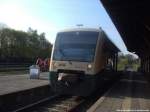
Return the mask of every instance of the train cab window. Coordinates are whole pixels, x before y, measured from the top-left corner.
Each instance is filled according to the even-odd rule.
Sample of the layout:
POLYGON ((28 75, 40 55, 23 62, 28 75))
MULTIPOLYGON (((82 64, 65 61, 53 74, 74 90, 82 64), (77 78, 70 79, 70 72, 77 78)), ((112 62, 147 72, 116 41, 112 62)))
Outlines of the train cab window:
POLYGON ((54 52, 54 56, 53 59, 56 60, 62 60, 66 61, 69 60, 74 61, 91 62, 94 60, 95 52, 98 36, 99 33, 98 32, 86 31, 74 31, 72 32, 63 32, 58 34, 56 40, 54 52))

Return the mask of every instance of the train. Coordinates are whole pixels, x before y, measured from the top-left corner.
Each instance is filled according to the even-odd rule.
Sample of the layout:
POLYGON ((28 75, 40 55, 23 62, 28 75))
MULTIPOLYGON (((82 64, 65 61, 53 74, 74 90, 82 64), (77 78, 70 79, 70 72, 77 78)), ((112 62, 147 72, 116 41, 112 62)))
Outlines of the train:
POLYGON ((51 61, 50 65, 49 74, 50 85, 53 91, 59 94, 68 94, 82 96, 87 96, 91 94, 98 88, 101 86, 106 86, 104 85, 109 79, 113 79, 113 75, 105 75, 104 71, 113 71, 114 65, 113 57, 119 50, 111 40, 110 40, 105 32, 102 28, 75 28, 71 29, 63 30, 57 33, 56 39, 52 49, 51 61))

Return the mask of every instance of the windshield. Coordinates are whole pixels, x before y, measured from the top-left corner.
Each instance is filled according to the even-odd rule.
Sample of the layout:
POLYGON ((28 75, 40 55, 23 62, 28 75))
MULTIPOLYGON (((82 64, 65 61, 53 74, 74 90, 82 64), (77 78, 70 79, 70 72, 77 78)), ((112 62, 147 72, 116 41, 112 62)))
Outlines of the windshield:
POLYGON ((57 36, 55 44, 53 59, 55 60, 64 61, 77 61, 88 62, 92 62, 94 59, 95 51, 98 35, 99 34, 98 32, 86 31, 75 31, 73 32, 67 32, 59 33, 57 36))

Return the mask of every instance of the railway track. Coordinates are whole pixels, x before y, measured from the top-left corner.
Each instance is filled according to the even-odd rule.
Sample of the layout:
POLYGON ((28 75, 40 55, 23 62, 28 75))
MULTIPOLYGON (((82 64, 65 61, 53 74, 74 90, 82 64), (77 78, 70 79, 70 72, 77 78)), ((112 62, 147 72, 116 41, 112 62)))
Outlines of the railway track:
MULTIPOLYGON (((105 84, 105 88, 101 88, 97 91, 93 93, 93 94, 86 98, 74 96, 60 95, 54 95, 50 97, 37 102, 21 108, 17 110, 13 111, 14 112, 84 112, 90 108, 99 98, 103 96, 104 93, 108 91, 115 82, 114 80, 113 82, 111 82, 106 85, 105 84)), ((117 78, 116 82, 118 80, 117 78)))
POLYGON ((14 111, 12 112, 73 112, 76 107, 80 105, 80 104, 84 102, 84 99, 76 96, 63 96, 55 95, 55 96, 48 98, 44 100, 44 99, 41 101, 37 102, 33 104, 31 104, 27 106, 21 108, 14 111))
POLYGON ((60 95, 62 96, 57 95, 52 97, 54 98, 49 98, 47 99, 34 104, 29 105, 31 106, 26 106, 25 108, 19 109, 13 112, 84 112, 88 109, 102 96, 103 96, 104 93, 109 89, 111 85, 108 86, 104 89, 101 91, 101 90, 94 93, 90 96, 86 98, 75 96, 64 96, 60 95))

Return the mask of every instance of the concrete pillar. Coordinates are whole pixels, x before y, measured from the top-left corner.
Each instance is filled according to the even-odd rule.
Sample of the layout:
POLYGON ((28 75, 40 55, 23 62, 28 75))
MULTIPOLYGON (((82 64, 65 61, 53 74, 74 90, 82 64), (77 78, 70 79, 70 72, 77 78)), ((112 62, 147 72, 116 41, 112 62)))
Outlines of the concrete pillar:
POLYGON ((145 69, 144 67, 145 70, 143 71, 147 72, 147 67, 146 58, 145 56, 144 63, 145 69))
POLYGON ((142 72, 144 72, 144 59, 142 58, 141 64, 142 68, 142 72))
POLYGON ((143 72, 145 72, 145 58, 143 58, 143 72))
POLYGON ((145 63, 145 72, 147 72, 147 58, 146 56, 145 63))
POLYGON ((113 71, 114 69, 114 55, 112 56, 113 64, 113 71))
POLYGON ((150 55, 148 58, 148 72, 150 72, 150 55))
POLYGON ((115 71, 117 71, 118 59, 118 53, 116 53, 115 56, 115 71))
POLYGON ((149 56, 147 59, 147 72, 149 72, 149 56))
POLYGON ((150 72, 150 57, 148 55, 148 63, 147 61, 148 65, 148 72, 150 72))
POLYGON ((146 58, 144 58, 144 72, 146 72, 146 58))
POLYGON ((115 70, 115 55, 114 53, 112 57, 113 59, 113 70, 115 70))
POLYGON ((141 58, 140 61, 140 65, 141 71, 143 71, 143 67, 144 69, 143 64, 143 58, 141 58))
POLYGON ((146 72, 150 71, 148 69, 149 66, 148 65, 148 60, 149 60, 147 56, 146 61, 146 72))

